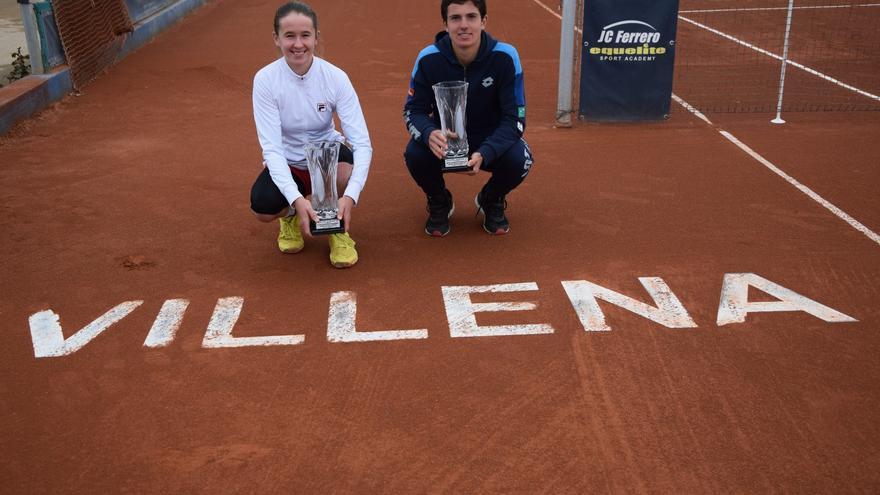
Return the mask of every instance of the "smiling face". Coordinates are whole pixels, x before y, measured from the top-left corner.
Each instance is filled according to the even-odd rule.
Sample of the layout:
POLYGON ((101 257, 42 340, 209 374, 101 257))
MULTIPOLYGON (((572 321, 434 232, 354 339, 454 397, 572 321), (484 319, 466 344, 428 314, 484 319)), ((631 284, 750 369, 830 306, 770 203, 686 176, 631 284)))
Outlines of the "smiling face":
POLYGON ((273 35, 275 43, 280 50, 290 68, 299 75, 307 73, 312 63, 317 42, 317 34, 312 19, 300 13, 293 12, 279 19, 279 28, 273 35))
POLYGON ((457 4, 453 3, 448 5, 447 15, 444 25, 446 30, 449 35, 456 54, 476 52, 479 47, 482 32, 485 27, 487 17, 481 16, 479 9, 471 2, 467 2, 463 4, 457 4))

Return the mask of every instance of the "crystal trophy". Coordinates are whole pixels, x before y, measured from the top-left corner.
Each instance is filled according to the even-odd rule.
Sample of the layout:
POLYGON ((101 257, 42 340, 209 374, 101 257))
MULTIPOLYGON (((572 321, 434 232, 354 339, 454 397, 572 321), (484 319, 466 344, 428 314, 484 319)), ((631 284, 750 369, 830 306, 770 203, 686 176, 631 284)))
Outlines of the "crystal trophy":
POLYGON ((337 170, 340 145, 339 141, 321 141, 306 144, 304 148, 312 185, 311 205, 318 218, 318 222, 310 221, 310 230, 313 235, 340 233, 345 231, 343 221, 337 217, 338 211, 337 170))
POLYGON ((468 162, 469 149, 465 127, 465 121, 468 83, 463 81, 445 81, 433 85, 437 110, 441 123, 441 131, 447 139, 447 148, 442 169, 443 172, 455 172, 469 169, 468 162))

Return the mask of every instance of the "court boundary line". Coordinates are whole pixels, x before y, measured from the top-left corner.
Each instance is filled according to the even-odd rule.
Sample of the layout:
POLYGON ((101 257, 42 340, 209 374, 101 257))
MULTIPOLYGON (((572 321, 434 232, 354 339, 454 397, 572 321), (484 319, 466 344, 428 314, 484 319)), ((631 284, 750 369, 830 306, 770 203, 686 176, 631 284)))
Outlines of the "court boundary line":
POLYGON ((689 111, 708 124, 714 127, 726 139, 731 142, 754 159, 819 204, 879 245, 880 245, 880 236, 848 214, 790 175, 785 172, 727 131, 714 124, 704 115, 695 108, 673 93, 672 98, 689 111))
POLYGON ((803 193, 860 232, 879 245, 880 245, 880 236, 839 208, 822 197, 811 189, 780 169, 771 162, 740 141, 734 136, 727 131, 718 128, 719 133, 731 142, 748 154, 757 161, 792 185, 803 193))
MULTIPOLYGON (((727 131, 716 125, 697 109, 673 93, 672 98, 691 113, 715 129, 724 138, 735 145, 766 168, 800 191, 812 200, 842 220, 880 246, 880 236, 848 214, 790 175, 756 152, 751 148, 727 131)), ((531 0, 561 20, 561 16, 539 0, 531 0)), ((582 34, 581 30, 576 27, 575 29, 582 34)))

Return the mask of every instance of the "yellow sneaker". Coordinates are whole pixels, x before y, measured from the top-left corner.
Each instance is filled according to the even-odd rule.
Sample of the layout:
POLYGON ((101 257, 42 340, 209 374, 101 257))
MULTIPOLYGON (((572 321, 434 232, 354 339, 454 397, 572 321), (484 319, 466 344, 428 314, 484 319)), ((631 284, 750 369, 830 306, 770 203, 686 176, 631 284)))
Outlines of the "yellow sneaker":
POLYGON ((285 253, 296 253, 302 250, 304 246, 304 240, 300 228, 298 215, 279 218, 280 226, 280 230, 278 236, 278 246, 281 251, 285 253))
POLYGON ((333 266, 337 268, 345 268, 353 266, 358 260, 358 255, 355 249, 355 241, 350 237, 348 233, 341 233, 339 234, 333 234, 329 235, 330 254, 330 261, 333 266))

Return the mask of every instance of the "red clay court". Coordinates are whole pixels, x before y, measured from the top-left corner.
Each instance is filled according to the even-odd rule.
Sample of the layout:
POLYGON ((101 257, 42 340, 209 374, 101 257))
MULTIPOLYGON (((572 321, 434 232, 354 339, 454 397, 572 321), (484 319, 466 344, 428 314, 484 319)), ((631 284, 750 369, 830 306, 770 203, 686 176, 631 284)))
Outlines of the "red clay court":
MULTIPOLYGON (((517 46, 525 69, 529 119, 526 137, 537 159, 530 177, 508 197, 511 234, 494 238, 483 233, 471 203, 485 176, 448 179, 457 204, 450 235, 439 240, 423 234, 424 198, 402 164, 407 134, 400 115, 414 58, 441 27, 435 2, 315 0, 326 58, 349 73, 363 105, 374 148, 372 170, 352 225, 361 261, 349 271, 330 268, 325 240, 312 241, 299 255, 282 255, 275 246, 276 224, 259 224, 249 211, 248 191, 261 166, 249 99, 253 74, 276 57, 270 28, 276 0, 214 0, 116 65, 83 90, 26 121, 0 140, 0 279, 0 377, 3 493, 631 493, 875 493, 880 491, 880 217, 880 111, 787 112, 785 125, 772 125, 767 112, 692 114, 678 104, 667 122, 648 124, 577 124, 571 129, 554 129, 559 43, 558 3, 541 0, 490 1, 487 31, 517 46)), ((677 75, 675 93, 694 106, 705 104, 678 90, 712 84, 708 74, 692 68, 677 75)), ((708 2, 682 2, 682 8, 703 8, 708 2)), ((679 37, 694 25, 679 22, 679 37)), ((821 66, 829 74, 846 64, 821 66)))

